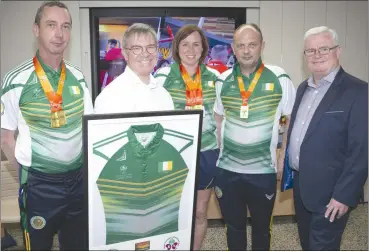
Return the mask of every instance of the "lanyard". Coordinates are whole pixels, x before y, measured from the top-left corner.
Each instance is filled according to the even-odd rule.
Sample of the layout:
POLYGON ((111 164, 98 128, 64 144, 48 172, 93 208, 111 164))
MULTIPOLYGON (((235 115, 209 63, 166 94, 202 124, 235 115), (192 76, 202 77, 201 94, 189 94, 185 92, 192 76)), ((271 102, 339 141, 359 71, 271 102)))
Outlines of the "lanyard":
POLYGON ((62 62, 62 67, 60 76, 58 84, 58 88, 56 94, 52 87, 37 57, 36 56, 33 58, 33 62, 35 67, 36 74, 41 84, 43 90, 46 96, 50 103, 51 108, 51 112, 56 112, 62 110, 61 103, 62 105, 62 93, 66 76, 66 71, 64 62, 62 62))
POLYGON ((200 66, 198 66, 196 73, 195 79, 193 80, 188 73, 183 65, 181 63, 180 68, 180 70, 181 74, 186 86, 186 106, 190 106, 190 107, 198 105, 202 105, 203 101, 202 92, 201 77, 200 66))
POLYGON ((247 91, 245 91, 244 84, 242 77, 240 76, 237 77, 238 81, 238 83, 242 99, 242 106, 248 106, 248 100, 254 90, 257 83, 262 73, 264 68, 264 64, 262 63, 256 73, 247 91))

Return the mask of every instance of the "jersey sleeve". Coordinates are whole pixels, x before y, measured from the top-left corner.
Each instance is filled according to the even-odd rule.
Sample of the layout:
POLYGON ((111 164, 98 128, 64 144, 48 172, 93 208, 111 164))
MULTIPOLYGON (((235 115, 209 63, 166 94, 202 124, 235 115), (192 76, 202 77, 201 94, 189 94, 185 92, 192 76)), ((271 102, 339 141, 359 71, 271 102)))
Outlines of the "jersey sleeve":
POLYGON ((85 80, 81 80, 80 83, 83 89, 84 93, 84 114, 86 115, 95 113, 94 112, 93 108, 92 99, 86 83, 85 80))
POLYGON ((222 103, 221 96, 221 92, 223 84, 223 80, 217 79, 216 84, 215 82, 216 96, 216 100, 214 104, 214 112, 218 114, 219 115, 224 115, 224 107, 222 103))
POLYGON ((295 100, 296 94, 296 90, 291 80, 288 75, 283 75, 279 77, 279 81, 281 85, 282 89, 282 98, 280 102, 282 115, 290 115, 292 112, 293 107, 295 100))
POLYGON ((18 126, 18 119, 20 111, 19 104, 20 95, 18 94, 21 92, 21 88, 16 85, 4 82, 2 83, 1 94, 1 128, 3 129, 12 130, 16 130, 18 126))

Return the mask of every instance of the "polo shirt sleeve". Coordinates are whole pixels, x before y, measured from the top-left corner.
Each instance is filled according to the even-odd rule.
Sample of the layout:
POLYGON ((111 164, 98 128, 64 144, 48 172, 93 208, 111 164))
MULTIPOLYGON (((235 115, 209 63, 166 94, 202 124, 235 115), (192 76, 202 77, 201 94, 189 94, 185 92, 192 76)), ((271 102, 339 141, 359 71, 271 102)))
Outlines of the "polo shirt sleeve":
POLYGON ((18 125, 18 120, 20 111, 19 104, 20 94, 22 90, 22 88, 18 85, 7 83, 3 81, 1 91, 1 128, 4 129, 11 130, 15 131, 17 129, 18 125))
POLYGON ((84 93, 84 114, 86 115, 95 113, 94 112, 93 106, 92 102, 92 99, 86 83, 83 79, 80 83, 83 89, 84 93))
POLYGON ((214 104, 214 112, 218 114, 219 115, 224 115, 224 107, 222 103, 221 94, 221 92, 223 84, 223 80, 219 79, 217 79, 215 84, 216 94, 216 100, 214 104))
POLYGON ((164 110, 175 110, 174 104, 172 98, 170 94, 167 90, 163 88, 162 92, 163 94, 163 98, 164 102, 163 107, 164 110))
POLYGON ((278 78, 282 88, 282 97, 280 102, 281 110, 282 115, 290 115, 292 112, 293 107, 295 100, 296 94, 296 90, 291 80, 288 75, 284 74, 278 78))
POLYGON ((161 68, 155 73, 154 77, 155 77, 156 84, 160 86, 164 86, 164 85, 166 81, 170 71, 170 67, 163 67, 165 68, 161 68))

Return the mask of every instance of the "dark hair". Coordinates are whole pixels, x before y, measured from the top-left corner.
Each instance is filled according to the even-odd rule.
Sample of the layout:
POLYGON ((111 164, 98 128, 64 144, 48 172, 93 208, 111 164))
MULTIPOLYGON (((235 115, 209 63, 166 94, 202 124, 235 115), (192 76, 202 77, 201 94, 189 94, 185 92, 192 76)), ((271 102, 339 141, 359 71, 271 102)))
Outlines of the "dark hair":
POLYGON ((177 32, 174 38, 172 46, 172 52, 173 58, 177 63, 181 62, 181 60, 179 56, 179 46, 180 42, 186 38, 191 34, 194 32, 198 32, 200 34, 201 38, 203 51, 199 60, 199 62, 203 62, 208 54, 209 46, 207 39, 204 33, 198 26, 194 25, 185 25, 177 32))
POLYGON ((72 18, 68 8, 64 3, 57 1, 46 1, 39 7, 36 14, 34 23, 40 26, 40 21, 42 17, 45 7, 57 7, 65 9, 68 11, 70 17, 71 23, 72 25, 72 18))
POLYGON ((256 30, 260 35, 261 39, 262 42, 263 40, 263 36, 261 30, 257 24, 253 23, 247 23, 242 25, 241 25, 235 30, 234 34, 235 34, 241 29, 246 26, 250 26, 256 30))
POLYGON ((119 42, 115 39, 109 39, 108 41, 108 45, 109 43, 114 44, 115 44, 115 45, 119 42))

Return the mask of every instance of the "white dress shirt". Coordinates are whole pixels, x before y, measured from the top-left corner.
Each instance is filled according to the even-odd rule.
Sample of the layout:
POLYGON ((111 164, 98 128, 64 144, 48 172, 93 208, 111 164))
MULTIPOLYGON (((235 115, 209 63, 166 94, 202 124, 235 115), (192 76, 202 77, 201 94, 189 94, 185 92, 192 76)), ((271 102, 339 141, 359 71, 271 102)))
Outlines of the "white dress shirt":
POLYGON ((95 114, 116 113, 143 112, 156 111, 174 110, 174 107, 172 99, 169 93, 161 86, 156 84, 155 78, 150 74, 150 83, 148 84, 143 83, 135 73, 127 66, 124 72, 110 83, 97 97, 95 101, 95 114))

